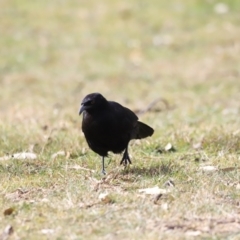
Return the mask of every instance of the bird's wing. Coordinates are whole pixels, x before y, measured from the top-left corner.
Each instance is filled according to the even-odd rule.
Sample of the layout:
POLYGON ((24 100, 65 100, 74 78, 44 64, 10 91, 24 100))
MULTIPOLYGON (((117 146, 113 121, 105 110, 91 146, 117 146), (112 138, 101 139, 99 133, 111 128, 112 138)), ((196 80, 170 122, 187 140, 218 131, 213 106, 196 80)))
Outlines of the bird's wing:
POLYGON ((117 120, 122 127, 126 130, 132 130, 137 124, 138 116, 137 118, 136 114, 129 109, 116 102, 110 101, 109 102, 110 109, 113 115, 117 120))

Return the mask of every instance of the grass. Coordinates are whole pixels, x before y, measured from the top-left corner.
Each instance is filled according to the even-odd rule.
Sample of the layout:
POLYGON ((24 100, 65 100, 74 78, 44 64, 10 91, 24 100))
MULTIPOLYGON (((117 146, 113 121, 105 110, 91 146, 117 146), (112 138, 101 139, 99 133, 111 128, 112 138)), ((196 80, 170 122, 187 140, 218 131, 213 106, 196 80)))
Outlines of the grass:
POLYGON ((224 15, 216 12, 217 1, 180 0, 176 1, 101 1, 38 1, 1 1, 0 76, 1 91, 0 100, 0 157, 26 151, 32 151, 38 155, 36 160, 0 160, 1 183, 0 188, 0 235, 8 224, 15 230, 9 239, 199 239, 239 239, 239 216, 240 105, 239 16, 240 4, 238 0, 221 1, 228 7, 224 15), (101 174, 101 159, 88 148, 81 130, 81 118, 77 115, 81 100, 87 93, 98 91, 109 99, 117 101, 137 112, 147 108, 151 102, 160 99, 150 110, 138 115, 140 119, 156 129, 153 137, 140 141, 133 141, 130 148, 133 164, 126 170, 118 165, 122 156, 111 154, 107 162, 107 175, 105 179, 101 174), (155 187, 170 190, 167 194, 158 197, 137 192, 139 189, 155 187), (177 151, 170 152, 163 150, 169 142, 177 151), (214 166, 216 171, 205 171, 203 166, 214 166), (102 193, 109 193, 103 200, 98 199, 102 193), (52 156, 59 151, 64 151, 64 155, 52 156), (174 186, 167 184, 170 179, 174 186))

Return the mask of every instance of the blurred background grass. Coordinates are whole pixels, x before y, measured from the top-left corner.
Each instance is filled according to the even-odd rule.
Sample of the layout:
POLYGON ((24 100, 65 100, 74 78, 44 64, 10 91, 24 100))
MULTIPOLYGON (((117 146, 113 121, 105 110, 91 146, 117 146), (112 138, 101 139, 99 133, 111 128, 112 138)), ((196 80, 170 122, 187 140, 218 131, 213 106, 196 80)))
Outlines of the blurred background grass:
POLYGON ((42 127, 69 124, 74 127, 73 132, 77 135, 80 128, 80 121, 78 111, 81 99, 90 92, 100 92, 109 99, 118 101, 135 110, 143 109, 150 103, 160 97, 166 100, 175 109, 172 111, 145 116, 161 135, 169 126, 176 129, 194 128, 194 132, 202 128, 210 129, 220 126, 227 131, 235 131, 239 128, 240 76, 240 53, 239 30, 240 18, 239 14, 240 2, 236 0, 218 2, 213 0, 203 1, 196 0, 176 1, 100 1, 36 1, 14 0, 1 2, 0 72, 1 93, 0 98, 0 119, 2 134, 1 152, 10 151, 12 147, 6 137, 6 131, 25 140, 25 146, 29 139, 35 141, 37 131, 42 127))

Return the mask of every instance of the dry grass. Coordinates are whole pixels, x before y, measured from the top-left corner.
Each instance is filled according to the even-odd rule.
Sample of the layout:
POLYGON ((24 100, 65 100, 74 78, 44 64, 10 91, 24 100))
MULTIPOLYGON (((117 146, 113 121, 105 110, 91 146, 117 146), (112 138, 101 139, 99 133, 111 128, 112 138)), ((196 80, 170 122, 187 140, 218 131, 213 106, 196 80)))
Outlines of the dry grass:
POLYGON ((240 3, 236 0, 222 1, 225 5, 219 6, 217 1, 144 1, 121 2, 107 0, 100 3, 93 1, 21 1, 1 1, 0 76, 1 91, 0 100, 0 157, 12 155, 17 152, 31 151, 37 154, 36 160, 0 160, 1 192, 0 239, 129 239, 238 239, 240 235, 239 191, 240 187, 239 163, 240 157, 240 70, 239 17, 240 3), (89 150, 80 129, 81 123, 78 113, 80 101, 87 93, 99 91, 109 99, 118 101, 139 113, 157 99, 152 107, 138 116, 155 129, 154 137, 145 140, 133 142, 130 149, 133 165, 126 170, 119 166, 120 156, 111 154, 107 166, 108 175, 104 179, 100 172, 101 164, 100 157, 89 150), (156 186, 166 189, 168 193, 156 196, 139 193, 139 189, 150 188, 156 186), (13 226, 13 235, 1 234, 7 225, 13 226), (170 142, 177 151, 165 151, 164 147, 170 142), (103 199, 98 199, 103 192, 109 194, 103 199), (64 151, 64 155, 52 156, 59 151, 64 151), (211 171, 206 171, 206 166, 216 167, 211 171), (168 184, 170 179, 175 185, 168 184), (217 11, 227 11, 221 14, 217 11))

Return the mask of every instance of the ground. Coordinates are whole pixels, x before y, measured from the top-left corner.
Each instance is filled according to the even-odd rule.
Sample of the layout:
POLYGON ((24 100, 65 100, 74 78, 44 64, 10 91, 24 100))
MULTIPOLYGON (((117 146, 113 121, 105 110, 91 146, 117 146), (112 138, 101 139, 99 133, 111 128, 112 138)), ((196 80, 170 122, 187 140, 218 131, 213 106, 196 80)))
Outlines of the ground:
POLYGON ((11 0, 1 2, 0 75, 1 92, 0 97, 0 173, 1 177, 0 192, 0 239, 164 239, 240 239, 240 176, 239 172, 240 148, 240 14, 240 0, 224 0, 220 2, 215 0, 141 1, 93 1, 62 0, 43 1, 11 0), (136 112, 141 120, 154 128, 156 133, 150 138, 131 142, 130 151, 133 164, 125 169, 119 165, 121 155, 109 154, 105 178, 101 173, 101 158, 89 149, 81 131, 81 118, 78 114, 81 100, 90 92, 101 92, 107 99, 117 101, 136 112), (33 154, 20 159, 24 152, 33 154))

